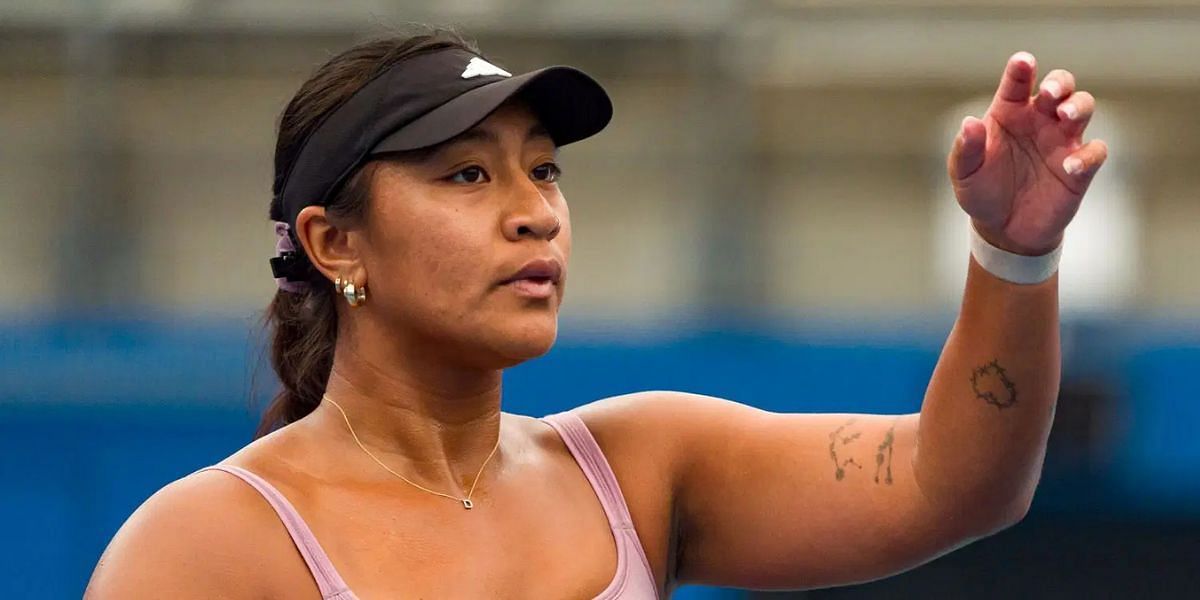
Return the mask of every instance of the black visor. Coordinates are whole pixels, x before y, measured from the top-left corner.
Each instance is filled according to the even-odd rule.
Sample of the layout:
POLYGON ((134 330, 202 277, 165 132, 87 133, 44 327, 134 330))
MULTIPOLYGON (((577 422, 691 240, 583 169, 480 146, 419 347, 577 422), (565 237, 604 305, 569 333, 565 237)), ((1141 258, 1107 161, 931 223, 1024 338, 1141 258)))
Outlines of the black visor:
MULTIPOLYGON (((604 89, 586 73, 570 67, 554 66, 514 76, 472 53, 458 48, 431 52, 400 61, 373 79, 335 110, 309 136, 283 182, 280 193, 282 216, 294 233, 297 214, 308 205, 324 205, 353 172, 374 155, 423 148, 445 142, 475 126, 507 100, 518 95, 527 102, 558 147, 601 132, 612 117, 612 105, 604 89)), ((298 276, 285 266, 293 261, 271 261, 276 277, 298 276)))

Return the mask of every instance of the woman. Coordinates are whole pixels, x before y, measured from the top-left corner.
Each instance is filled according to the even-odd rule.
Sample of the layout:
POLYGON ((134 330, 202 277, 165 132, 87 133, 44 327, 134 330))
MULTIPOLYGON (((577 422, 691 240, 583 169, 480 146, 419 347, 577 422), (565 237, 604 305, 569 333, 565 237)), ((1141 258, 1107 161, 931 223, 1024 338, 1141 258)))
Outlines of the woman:
POLYGON ((297 92, 280 121, 271 212, 279 235, 279 255, 271 262, 280 286, 268 313, 274 327, 273 362, 284 387, 264 419, 264 435, 220 464, 171 483, 144 503, 113 538, 88 585, 90 598, 481 598, 656 598, 687 582, 765 589, 820 587, 869 580, 902 571, 1017 522, 1026 512, 1038 479, 1059 382, 1056 258, 1064 230, 1107 152, 1103 142, 1080 143, 1095 102, 1064 70, 1051 71, 1033 96, 1034 57, 1019 52, 1009 60, 991 107, 982 119, 966 117, 947 161, 950 181, 975 230, 962 310, 933 374, 921 413, 907 416, 772 414, 724 400, 674 392, 648 392, 607 399, 541 420, 501 412, 501 371, 547 352, 555 338, 572 240, 568 207, 557 186, 556 148, 599 132, 612 109, 600 85, 572 68, 552 68, 514 77, 446 33, 362 44, 330 60, 297 92))

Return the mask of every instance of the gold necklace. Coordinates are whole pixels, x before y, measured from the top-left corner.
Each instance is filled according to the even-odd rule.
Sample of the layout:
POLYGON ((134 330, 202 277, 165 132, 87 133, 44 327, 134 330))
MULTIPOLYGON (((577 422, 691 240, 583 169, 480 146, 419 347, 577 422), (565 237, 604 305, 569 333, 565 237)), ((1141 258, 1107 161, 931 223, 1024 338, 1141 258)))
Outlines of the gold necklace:
POLYGON ((406 478, 390 468, 367 449, 359 439, 350 423, 347 415, 343 408, 335 401, 324 394, 323 400, 327 400, 337 408, 341 413, 351 435, 359 448, 384 469, 396 477, 417 488, 429 493, 461 502, 466 510, 473 509, 471 498, 475 488, 484 469, 498 449, 500 442, 499 436, 493 449, 481 466, 475 477, 466 497, 461 498, 429 489, 406 478))

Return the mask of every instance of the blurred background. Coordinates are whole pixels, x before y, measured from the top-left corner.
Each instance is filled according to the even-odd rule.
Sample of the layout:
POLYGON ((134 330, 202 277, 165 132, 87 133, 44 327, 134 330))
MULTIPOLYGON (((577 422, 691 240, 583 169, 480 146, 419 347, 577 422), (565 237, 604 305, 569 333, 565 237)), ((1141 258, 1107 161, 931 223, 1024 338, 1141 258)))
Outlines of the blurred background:
POLYGON ((772 410, 898 413, 916 411, 960 298, 967 259, 965 219, 954 203, 943 167, 953 133, 965 114, 982 115, 1008 56, 1021 49, 1037 55, 1040 74, 1066 67, 1099 101, 1089 136, 1107 140, 1112 153, 1069 231, 1062 271, 1064 382, 1042 483, 1030 517, 1016 527, 909 573, 861 586, 779 595, 693 587, 677 598, 1193 597, 1200 583, 1200 168, 1200 2, 1179 0, 759 0, 450 0, 411 2, 380 0, 1 0, 0 5, 0 476, 0 596, 28 598, 78 598, 101 551, 127 516, 159 486, 224 457, 250 440, 259 411, 274 386, 257 320, 275 288, 267 263, 275 244, 267 214, 276 116, 316 65, 356 41, 418 22, 454 25, 512 72, 560 62, 585 68, 603 82, 615 100, 615 119, 602 135, 564 150, 563 189, 572 206, 575 248, 559 343, 550 354, 506 374, 506 410, 540 416, 612 394, 657 387, 715 394, 772 410))

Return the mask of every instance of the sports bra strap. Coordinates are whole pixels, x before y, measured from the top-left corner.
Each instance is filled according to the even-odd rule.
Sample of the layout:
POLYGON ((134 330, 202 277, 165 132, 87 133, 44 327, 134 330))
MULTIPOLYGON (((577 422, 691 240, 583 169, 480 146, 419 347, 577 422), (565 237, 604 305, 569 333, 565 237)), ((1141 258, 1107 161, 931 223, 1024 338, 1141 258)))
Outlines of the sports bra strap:
POLYGON ((309 528, 288 500, 274 487, 261 477, 245 469, 231 465, 214 465, 199 471, 213 470, 222 471, 240 478, 260 493, 278 515, 313 576, 323 599, 332 599, 348 593, 348 588, 309 528))
POLYGON ((542 418, 557 431, 596 491, 609 522, 614 529, 633 529, 632 520, 618 482, 609 464, 594 437, 580 418, 571 412, 563 412, 542 418))

